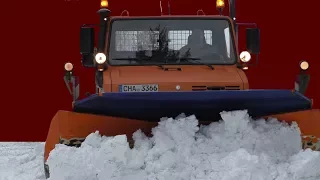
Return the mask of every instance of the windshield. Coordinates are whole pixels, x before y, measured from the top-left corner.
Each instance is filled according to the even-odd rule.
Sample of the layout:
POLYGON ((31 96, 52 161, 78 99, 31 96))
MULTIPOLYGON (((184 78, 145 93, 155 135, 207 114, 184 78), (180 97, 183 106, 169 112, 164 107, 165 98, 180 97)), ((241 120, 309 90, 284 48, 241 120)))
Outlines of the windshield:
POLYGON ((109 65, 151 65, 174 64, 213 64, 235 64, 236 60, 234 45, 230 23, 227 19, 202 19, 198 18, 180 19, 169 19, 120 19, 112 21, 111 30, 111 38, 109 46, 109 65))

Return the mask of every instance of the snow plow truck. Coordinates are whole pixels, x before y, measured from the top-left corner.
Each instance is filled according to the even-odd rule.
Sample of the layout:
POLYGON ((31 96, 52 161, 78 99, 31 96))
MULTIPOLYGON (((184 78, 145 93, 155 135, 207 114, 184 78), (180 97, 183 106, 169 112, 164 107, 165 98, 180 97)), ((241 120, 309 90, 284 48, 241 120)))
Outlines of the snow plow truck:
POLYGON ((130 16, 126 10, 119 16, 111 16, 107 0, 102 0, 98 13, 100 17, 98 43, 95 47, 95 34, 94 27, 90 25, 83 25, 80 29, 80 49, 82 65, 89 68, 95 68, 95 75, 96 93, 79 100, 79 78, 73 74, 73 65, 70 61, 65 64, 65 73, 64 80, 73 98, 72 111, 59 110, 52 119, 45 144, 44 164, 47 178, 49 177, 49 167, 45 164, 50 152, 58 144, 79 147, 88 135, 96 131, 105 136, 113 136, 121 134, 126 134, 130 140, 133 133, 139 129, 148 134, 162 117, 175 117, 182 113, 189 115, 195 115, 200 122, 204 124, 221 120, 220 112, 246 109, 253 118, 268 117, 273 117, 289 123, 296 122, 301 130, 303 149, 308 148, 315 150, 320 150, 320 109, 312 109, 312 100, 304 95, 311 76, 307 72, 310 64, 306 61, 300 61, 300 71, 293 89, 269 90, 259 90, 249 89, 249 84, 245 72, 250 65, 252 59, 257 58, 260 52, 260 31, 256 24, 242 24, 236 22, 235 0, 228 0, 229 6, 229 16, 221 15, 225 5, 224 0, 217 0, 215 5, 220 15, 204 15, 200 10, 194 15, 164 15, 162 11, 162 3, 160 0, 160 16, 138 17, 130 16), (240 25, 249 26, 246 30, 246 51, 239 53, 238 48, 238 29, 240 25))

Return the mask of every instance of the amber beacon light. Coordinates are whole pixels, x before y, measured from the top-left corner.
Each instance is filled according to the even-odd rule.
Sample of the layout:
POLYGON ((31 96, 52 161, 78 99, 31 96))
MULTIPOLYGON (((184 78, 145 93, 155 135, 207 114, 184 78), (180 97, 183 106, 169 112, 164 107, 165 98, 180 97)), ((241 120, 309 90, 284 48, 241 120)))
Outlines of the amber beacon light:
POLYGON ((216 0, 216 7, 219 12, 220 15, 222 15, 222 12, 225 6, 225 4, 224 0, 216 0))
POLYGON ((225 6, 224 0, 217 0, 216 3, 216 8, 222 8, 222 10, 225 6))
POLYGON ((100 4, 102 8, 107 8, 108 6, 108 1, 106 0, 101 0, 101 4, 100 4))

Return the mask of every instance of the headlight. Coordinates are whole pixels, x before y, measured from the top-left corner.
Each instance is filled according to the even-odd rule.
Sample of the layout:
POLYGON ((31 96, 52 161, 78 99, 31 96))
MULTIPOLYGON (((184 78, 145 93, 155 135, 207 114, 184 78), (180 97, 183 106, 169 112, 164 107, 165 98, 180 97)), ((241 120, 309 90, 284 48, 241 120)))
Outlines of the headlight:
POLYGON ((309 68, 309 63, 306 61, 301 61, 300 64, 300 68, 305 71, 306 70, 309 68))
POLYGON ((250 53, 246 51, 242 51, 240 54, 240 59, 242 62, 246 62, 245 63, 250 61, 251 60, 251 56, 250 53))
POLYGON ((103 53, 97 53, 95 56, 95 60, 98 64, 102 64, 105 63, 106 59, 106 55, 103 53))
POLYGON ((73 70, 73 64, 69 62, 67 63, 65 63, 64 68, 65 70, 69 72, 73 70))

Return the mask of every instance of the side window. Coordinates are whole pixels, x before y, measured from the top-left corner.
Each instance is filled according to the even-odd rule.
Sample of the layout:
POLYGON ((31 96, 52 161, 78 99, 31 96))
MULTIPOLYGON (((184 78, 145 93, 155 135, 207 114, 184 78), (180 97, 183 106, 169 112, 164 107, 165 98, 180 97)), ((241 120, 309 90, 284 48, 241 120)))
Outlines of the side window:
MULTIPOLYGON (((169 49, 175 50, 179 50, 180 49, 184 46, 188 44, 188 39, 189 35, 193 32, 190 30, 174 30, 168 32, 169 44, 168 42, 169 49)), ((212 31, 210 30, 205 30, 204 33, 206 41, 208 44, 212 45, 212 31)))
POLYGON ((230 59, 230 52, 231 42, 230 35, 230 31, 229 27, 225 29, 224 28, 224 32, 226 44, 227 51, 227 55, 230 59))

